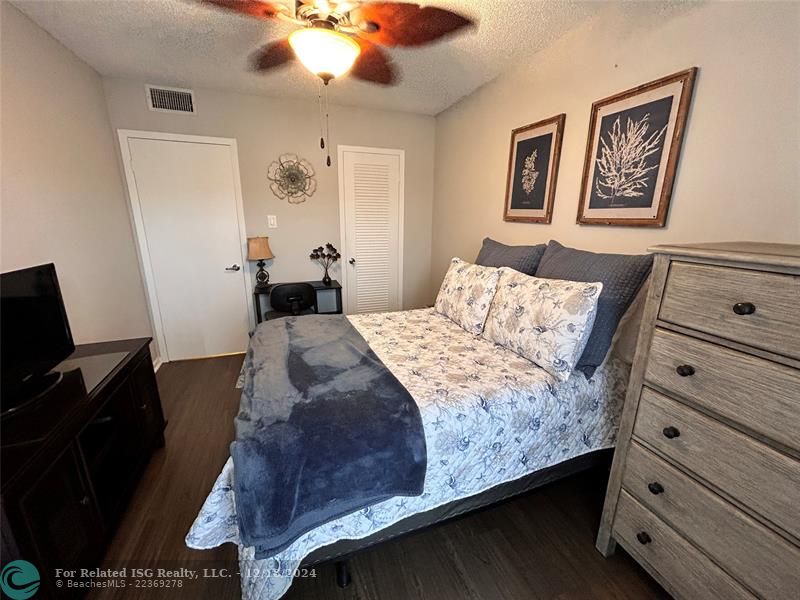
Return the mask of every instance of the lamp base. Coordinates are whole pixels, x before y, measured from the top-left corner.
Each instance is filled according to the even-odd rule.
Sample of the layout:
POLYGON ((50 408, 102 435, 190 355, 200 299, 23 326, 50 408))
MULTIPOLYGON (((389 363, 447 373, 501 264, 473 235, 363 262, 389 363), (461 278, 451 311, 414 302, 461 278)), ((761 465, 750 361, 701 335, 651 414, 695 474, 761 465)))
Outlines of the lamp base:
POLYGON ((269 274, 264 268, 266 263, 262 260, 257 261, 258 270, 255 276, 256 282, 256 289, 262 289, 266 287, 269 283, 269 274))

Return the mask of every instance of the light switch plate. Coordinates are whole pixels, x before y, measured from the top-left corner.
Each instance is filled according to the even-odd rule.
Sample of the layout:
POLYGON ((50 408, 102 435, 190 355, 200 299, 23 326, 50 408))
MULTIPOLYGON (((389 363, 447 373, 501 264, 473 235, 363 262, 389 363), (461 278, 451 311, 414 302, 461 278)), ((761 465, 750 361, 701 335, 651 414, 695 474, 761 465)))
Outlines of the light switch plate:
POLYGON ((270 228, 277 228, 277 216, 275 215, 269 215, 267 216, 268 226, 270 228))

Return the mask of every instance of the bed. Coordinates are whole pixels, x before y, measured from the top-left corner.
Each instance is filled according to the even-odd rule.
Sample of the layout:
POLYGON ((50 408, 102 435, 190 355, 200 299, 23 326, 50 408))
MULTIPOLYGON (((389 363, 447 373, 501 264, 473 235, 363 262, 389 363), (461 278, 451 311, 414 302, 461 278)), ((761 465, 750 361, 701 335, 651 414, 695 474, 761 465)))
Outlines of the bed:
POLYGON ((286 549, 269 558, 255 561, 253 549, 240 545, 233 485, 233 462, 229 458, 185 539, 189 548, 206 549, 225 543, 239 544, 242 597, 246 600, 273 600, 282 596, 292 583, 294 574, 321 561, 341 558, 380 541, 436 523, 585 468, 607 457, 608 449, 614 447, 630 364, 612 351, 590 379, 577 371, 562 383, 530 361, 465 330, 432 308, 388 313, 353 315, 347 318, 400 383, 407 389, 420 409, 428 456, 423 494, 413 497, 396 497, 329 522, 302 535, 286 549))

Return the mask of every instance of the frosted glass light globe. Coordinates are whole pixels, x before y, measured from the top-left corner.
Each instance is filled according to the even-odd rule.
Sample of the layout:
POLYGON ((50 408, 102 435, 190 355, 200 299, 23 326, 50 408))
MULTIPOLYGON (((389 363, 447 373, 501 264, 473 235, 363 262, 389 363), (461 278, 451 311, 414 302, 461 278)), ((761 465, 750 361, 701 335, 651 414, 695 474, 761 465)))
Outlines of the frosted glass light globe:
POLYGON ((334 30, 315 27, 309 27, 292 32, 289 37, 289 43, 300 61, 308 70, 325 80, 338 77, 346 73, 352 66, 360 53, 360 46, 350 37, 334 30))

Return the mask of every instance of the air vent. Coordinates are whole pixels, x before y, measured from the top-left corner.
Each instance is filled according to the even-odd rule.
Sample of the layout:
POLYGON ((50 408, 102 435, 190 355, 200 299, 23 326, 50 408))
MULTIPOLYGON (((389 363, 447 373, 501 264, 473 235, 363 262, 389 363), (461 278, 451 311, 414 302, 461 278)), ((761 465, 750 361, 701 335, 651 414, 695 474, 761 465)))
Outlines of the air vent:
POLYGON ((187 89, 160 87, 146 85, 147 99, 149 109, 154 111, 175 113, 194 114, 195 110, 193 91, 187 89))

